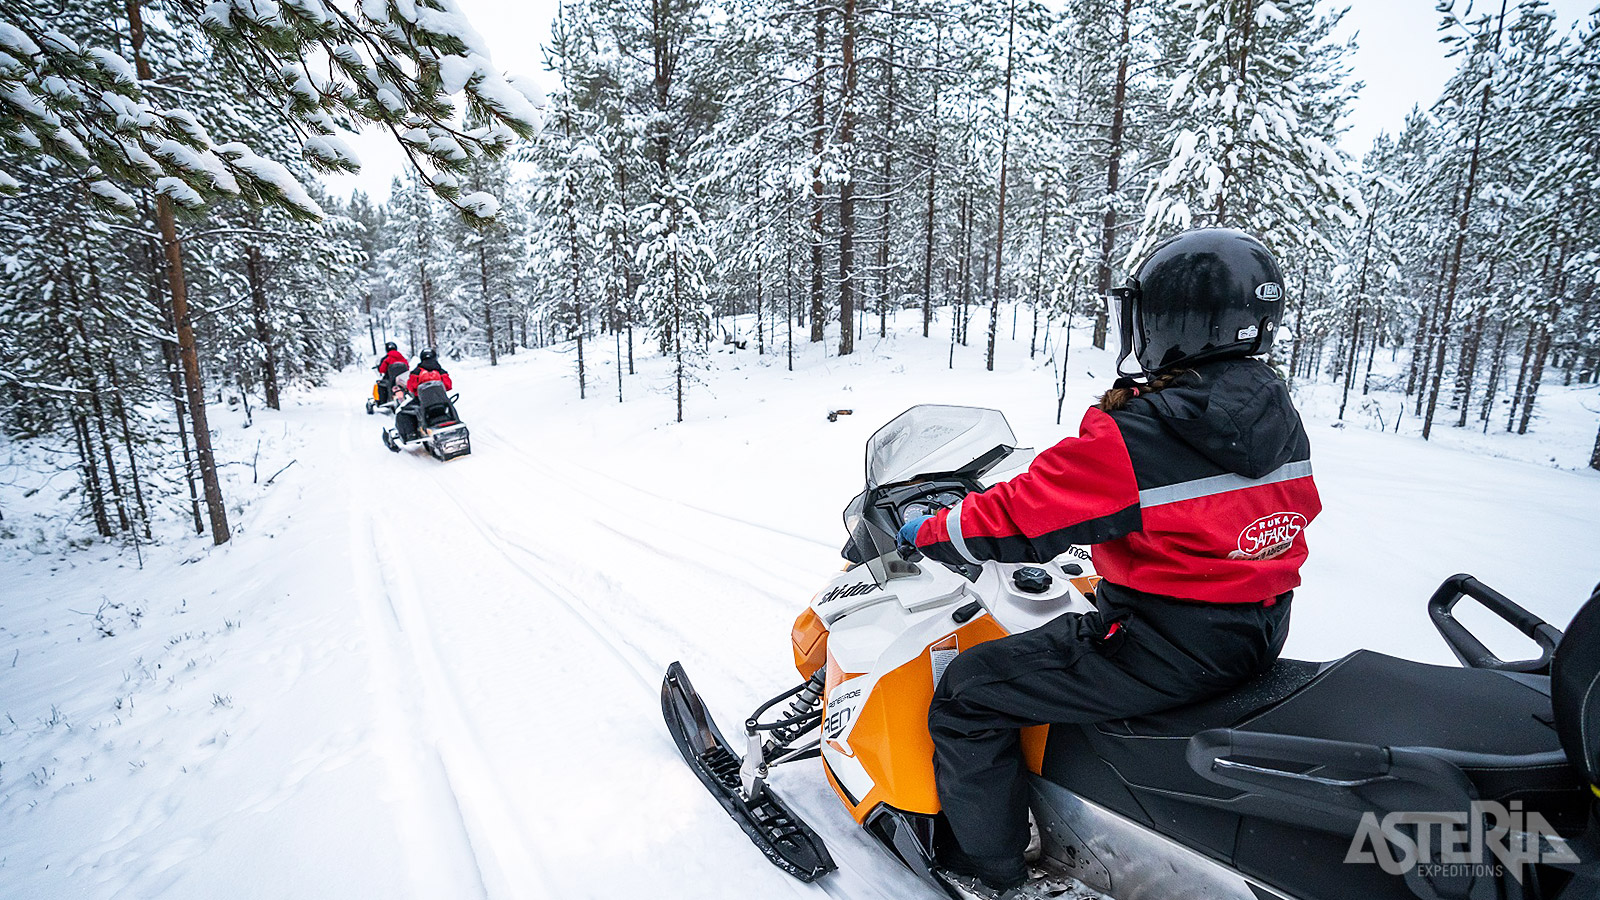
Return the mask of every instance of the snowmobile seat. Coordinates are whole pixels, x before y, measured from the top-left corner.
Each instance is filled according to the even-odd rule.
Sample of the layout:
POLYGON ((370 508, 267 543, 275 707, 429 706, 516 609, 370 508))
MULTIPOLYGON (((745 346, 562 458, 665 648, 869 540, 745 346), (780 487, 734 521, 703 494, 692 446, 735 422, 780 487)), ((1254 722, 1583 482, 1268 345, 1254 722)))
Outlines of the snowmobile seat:
POLYGON ((421 384, 418 389, 417 400, 421 413, 419 417, 424 427, 433 428, 456 424, 457 416, 442 383, 437 381, 429 381, 421 384))
POLYGON ((1233 728, 1246 733, 1286 735, 1375 746, 1425 748, 1463 769, 1483 799, 1514 799, 1547 791, 1569 794, 1575 783, 1573 769, 1566 763, 1552 710, 1550 680, 1544 676, 1422 664, 1362 649, 1328 665, 1281 661, 1273 669, 1234 692, 1167 713, 1096 725, 1091 741, 1120 771, 1150 774, 1150 788, 1170 790, 1205 785, 1183 760, 1190 737, 1208 729, 1233 728))
POLYGON ((391 387, 398 382, 404 377, 408 370, 405 364, 400 362, 390 363, 385 372, 384 377, 386 381, 386 386, 391 387))
MULTIPOLYGON (((1052 726, 1043 763, 1043 776, 1135 819, 1213 847, 1218 839, 1231 847, 1233 817, 1248 811, 1271 818, 1271 803, 1249 802, 1249 788, 1208 779, 1192 765, 1191 738, 1203 733, 1283 735, 1382 748, 1414 748, 1465 776, 1450 787, 1505 804, 1516 799, 1544 813, 1559 828, 1579 828, 1584 817, 1576 774, 1564 756, 1551 708, 1550 679, 1537 675, 1429 665, 1360 650, 1334 662, 1323 664, 1286 660, 1231 693, 1164 713, 1085 726, 1052 726), (1231 814, 1226 823, 1215 818, 1217 810, 1231 814)), ((1289 812, 1286 819, 1315 827, 1289 812)))

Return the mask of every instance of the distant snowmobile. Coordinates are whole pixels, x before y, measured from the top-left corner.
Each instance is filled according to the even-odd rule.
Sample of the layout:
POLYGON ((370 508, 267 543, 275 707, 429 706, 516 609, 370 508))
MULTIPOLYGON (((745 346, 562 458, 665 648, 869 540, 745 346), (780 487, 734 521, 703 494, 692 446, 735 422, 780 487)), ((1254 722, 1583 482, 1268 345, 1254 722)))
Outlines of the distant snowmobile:
POLYGON ((391 416, 407 396, 403 384, 408 371, 407 365, 402 362, 391 363, 386 372, 378 378, 373 388, 373 395, 366 403, 366 411, 370 416, 379 410, 391 416))
POLYGON ((395 427, 383 429, 383 443, 393 452, 421 445, 436 459, 447 460, 471 454, 468 428, 460 421, 454 405, 458 395, 448 395, 441 381, 428 381, 420 384, 416 395, 405 399, 395 411, 395 427))
MULTIPOLYGON (((1037 831, 1031 881, 1014 891, 1029 898, 1078 893, 1070 878, 1122 900, 1349 900, 1592 900, 1600 895, 1600 643, 1600 588, 1579 612, 1565 635, 1469 575, 1447 579, 1429 601, 1430 616, 1463 667, 1431 666, 1362 650, 1328 663, 1280 660, 1270 671, 1223 696, 1155 715, 1088 725, 1039 725, 1020 735, 1032 777, 1030 805, 1037 831), (1501 661, 1454 617, 1453 608, 1469 596, 1541 646, 1538 660, 1501 661)), ((823 773, 853 818, 903 865, 952 897, 983 896, 936 869, 936 850, 948 839, 940 819, 927 717, 936 682, 957 654, 984 641, 1038 626, 1067 611, 1088 611, 1098 579, 1075 551, 1043 566, 996 563, 949 567, 897 546, 896 532, 907 519, 951 506, 1020 454, 1003 415, 991 410, 919 405, 893 420, 867 442, 866 488, 845 510, 847 567, 814 596, 790 635, 801 682, 750 713, 738 749, 724 738, 679 663, 669 666, 661 689, 665 723, 689 766, 771 861, 805 882, 836 868, 824 842, 766 784, 771 766, 821 757, 823 773)))

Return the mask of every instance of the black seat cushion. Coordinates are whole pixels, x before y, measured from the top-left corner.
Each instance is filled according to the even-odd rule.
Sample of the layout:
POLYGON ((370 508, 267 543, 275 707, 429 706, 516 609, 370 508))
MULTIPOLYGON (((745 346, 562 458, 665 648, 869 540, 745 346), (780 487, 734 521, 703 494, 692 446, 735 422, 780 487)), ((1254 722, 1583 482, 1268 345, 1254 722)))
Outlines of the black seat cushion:
POLYGON ((438 427, 445 424, 453 424, 456 420, 456 414, 442 383, 437 381, 428 381, 418 386, 417 400, 422 412, 420 418, 426 427, 438 427))
POLYGON ((1426 665, 1367 651, 1358 651, 1329 665, 1280 661, 1273 670, 1226 695, 1158 715, 1108 722, 1087 728, 1090 745, 1132 787, 1215 798, 1234 796, 1238 792, 1205 780, 1188 766, 1185 756, 1189 736, 1206 729, 1226 727, 1393 747, 1439 748, 1463 769, 1485 799, 1525 799, 1570 794, 1577 782, 1572 768, 1559 759, 1560 743, 1553 725, 1548 678, 1483 670, 1426 665))

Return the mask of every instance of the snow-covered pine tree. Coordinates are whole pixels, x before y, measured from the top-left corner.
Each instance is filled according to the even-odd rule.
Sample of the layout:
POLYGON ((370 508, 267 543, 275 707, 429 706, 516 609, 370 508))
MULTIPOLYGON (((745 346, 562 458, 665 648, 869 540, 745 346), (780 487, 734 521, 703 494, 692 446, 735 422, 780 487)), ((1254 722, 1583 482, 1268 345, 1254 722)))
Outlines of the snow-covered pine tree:
MULTIPOLYGON (((96 202, 131 213, 139 207, 127 186, 155 191, 155 214, 166 259, 167 289, 214 543, 227 542, 229 531, 206 419, 202 380, 174 208, 196 211, 220 197, 238 196, 312 219, 321 209, 289 170, 239 141, 216 142, 198 114, 183 106, 195 98, 156 76, 162 42, 151 38, 164 29, 205 32, 213 48, 207 64, 228 69, 237 77, 236 89, 268 98, 303 136, 302 152, 312 164, 326 170, 355 170, 357 162, 339 135, 369 122, 381 123, 393 132, 432 188, 468 216, 482 216, 495 201, 486 195, 460 194, 456 173, 476 153, 498 153, 539 128, 538 93, 528 85, 513 85, 491 68, 481 42, 449 0, 372 3, 350 8, 314 0, 263 10, 250 3, 213 3, 185 0, 163 5, 161 16, 148 17, 141 1, 74 7, 72 16, 30 1, 8 5, 0 14, 0 148, 14 159, 80 167, 96 202), (93 45, 104 22, 117 23, 128 52, 93 45)), ((23 183, 0 169, 0 192, 17 192, 23 183)))
POLYGON ((1358 182, 1342 154, 1331 144, 1351 94, 1344 62, 1351 46, 1330 40, 1340 13, 1323 14, 1313 0, 1184 0, 1171 8, 1191 36, 1179 74, 1169 90, 1169 158, 1164 170, 1146 191, 1143 225, 1126 258, 1135 262, 1153 243, 1175 231, 1206 224, 1240 227, 1260 237, 1294 268, 1294 252, 1328 247, 1326 230, 1365 214, 1358 182))

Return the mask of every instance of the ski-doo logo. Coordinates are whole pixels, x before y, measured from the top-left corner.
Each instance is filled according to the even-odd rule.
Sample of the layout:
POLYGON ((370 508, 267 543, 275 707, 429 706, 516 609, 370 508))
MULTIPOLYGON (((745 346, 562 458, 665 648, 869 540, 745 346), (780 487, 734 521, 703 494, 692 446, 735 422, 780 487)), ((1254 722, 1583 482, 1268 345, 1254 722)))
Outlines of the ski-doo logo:
POLYGON ((1267 560, 1279 556, 1288 551, 1296 538, 1308 523, 1305 516, 1296 512, 1278 512, 1255 520, 1240 533, 1238 540, 1238 549, 1229 553, 1229 559, 1267 560))
POLYGON ((1377 864, 1385 873, 1399 877, 1413 870, 1426 879, 1499 879, 1507 870, 1520 884, 1525 866, 1532 864, 1576 865, 1580 858, 1539 812, 1524 811, 1522 801, 1512 801, 1509 808, 1494 801, 1471 801, 1470 811, 1426 812, 1390 812, 1380 819, 1375 812, 1364 812, 1343 862, 1350 864, 1377 864))
POLYGON ((1255 296, 1260 300, 1266 302, 1277 302, 1282 300, 1282 289, 1281 285, 1275 282, 1269 282, 1259 285, 1255 290, 1255 296))
POLYGON ((882 588, 874 582, 862 582, 854 584, 838 586, 827 592, 818 600, 817 605, 823 605, 838 599, 862 595, 882 588))

